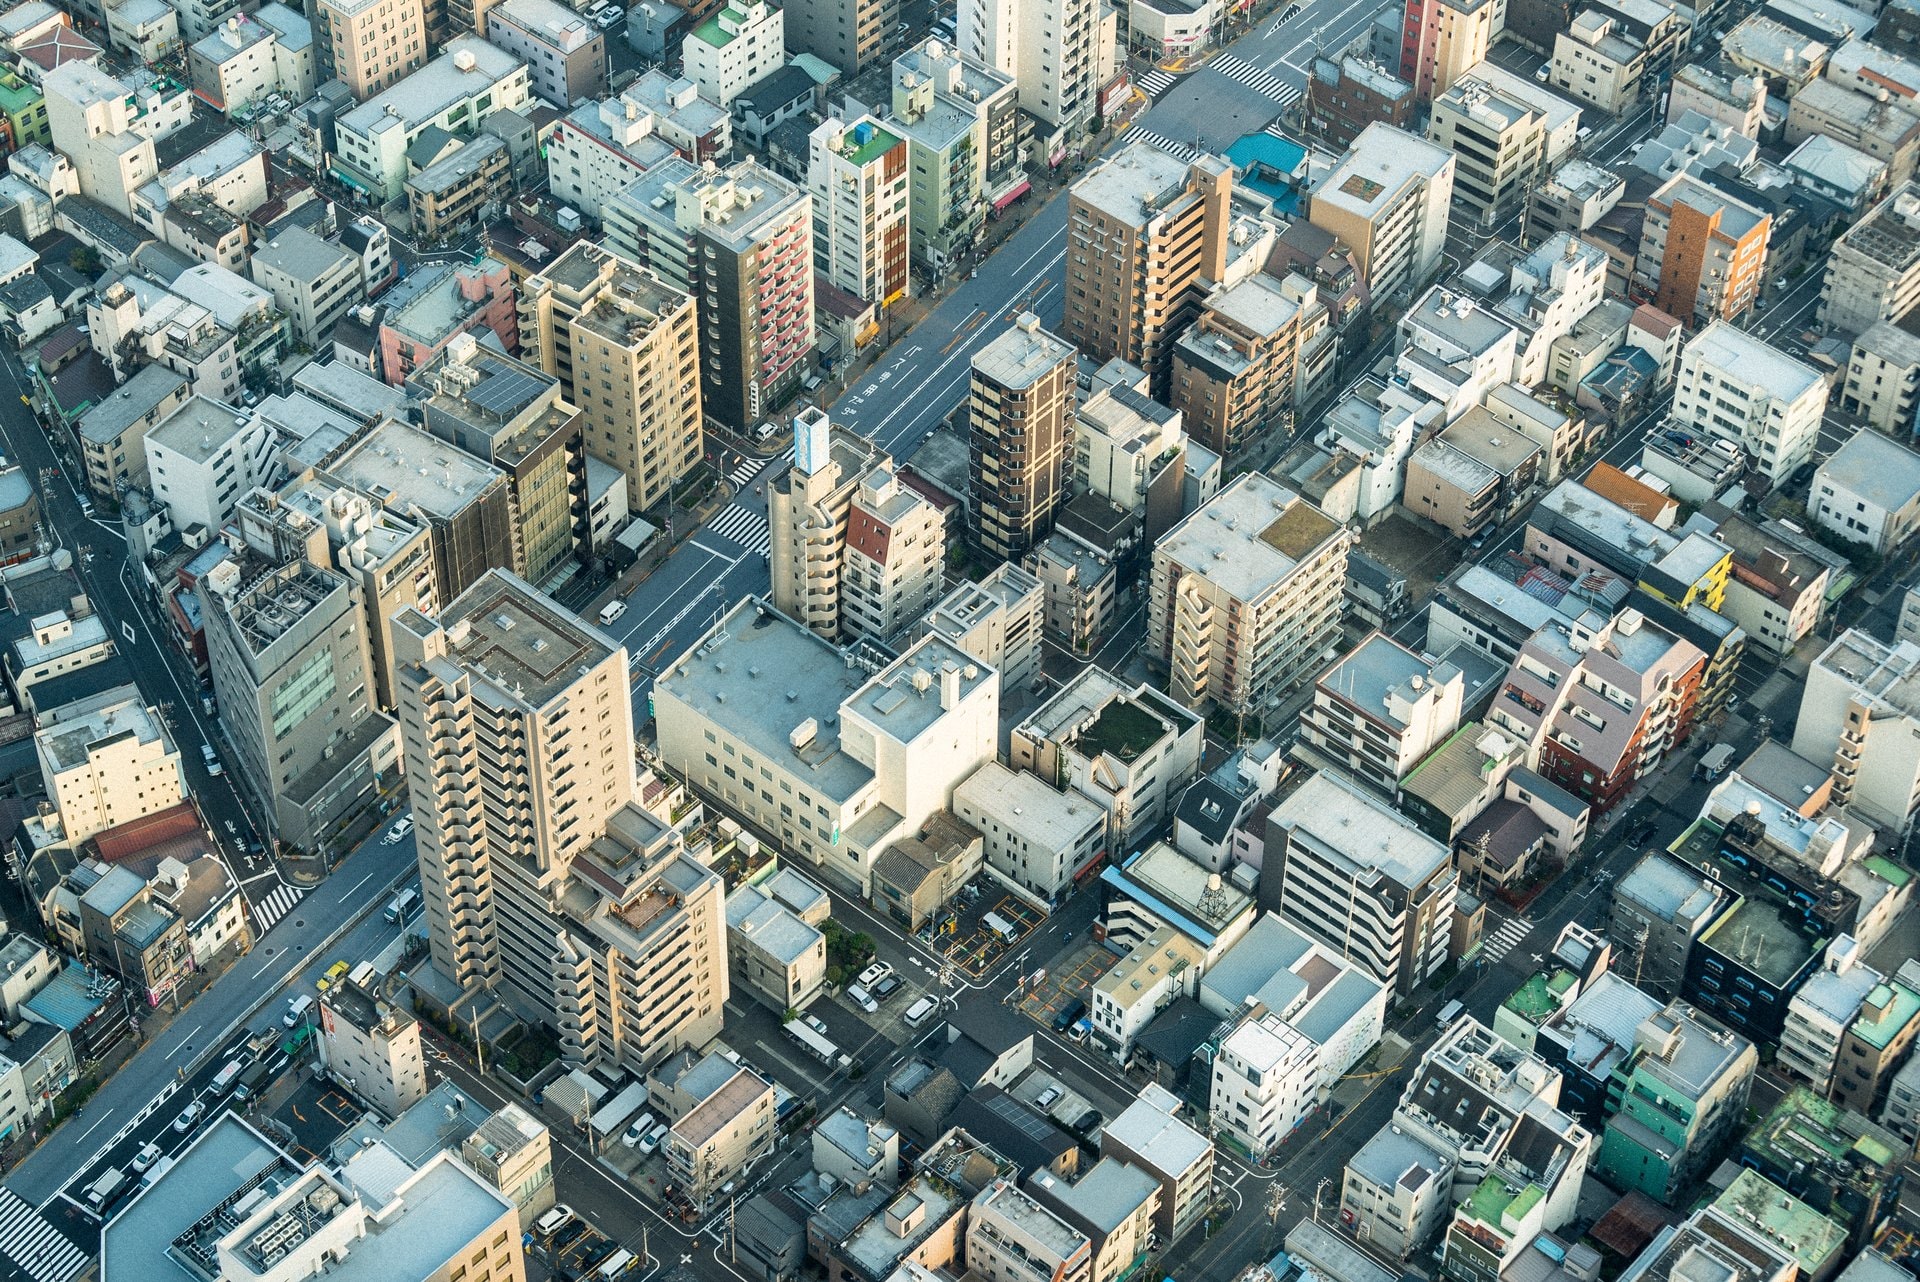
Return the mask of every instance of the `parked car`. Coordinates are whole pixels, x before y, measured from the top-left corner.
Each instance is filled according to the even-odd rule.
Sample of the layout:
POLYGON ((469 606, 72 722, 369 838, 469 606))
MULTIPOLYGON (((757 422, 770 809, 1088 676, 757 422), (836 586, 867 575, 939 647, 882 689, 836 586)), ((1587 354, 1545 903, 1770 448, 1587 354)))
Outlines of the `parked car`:
POLYGON ((636 1146, 641 1154, 649 1155, 657 1151, 667 1136, 670 1130, 669 1124, 662 1122, 652 1128, 639 1142, 636 1146))
POLYGON ((349 972, 349 963, 344 960, 338 960, 331 966, 316 983, 317 990, 324 993, 349 972))
POLYGON ((205 1101, 195 1100, 186 1107, 176 1118, 172 1125, 173 1131, 183 1134, 191 1130, 206 1110, 205 1101))
POLYGON ((845 994, 849 1001, 865 1012, 870 1014, 878 1012, 878 1004, 863 986, 857 983, 848 987, 845 994))
POLYGON ((568 1204, 558 1204, 540 1216, 533 1227, 536 1234, 543 1237, 553 1234, 574 1218, 574 1213, 568 1204))
POLYGON ((621 1136, 621 1142, 625 1147, 632 1148, 638 1146, 653 1128, 658 1120, 652 1112, 644 1112, 628 1126, 621 1136))
POLYGON ((624 16, 624 9, 618 6, 612 6, 600 12, 594 19, 595 25, 604 30, 609 29, 616 25, 624 16))
POLYGON ((1086 1013, 1086 1003, 1081 998, 1074 998, 1055 1015, 1053 1022, 1053 1030, 1057 1033, 1063 1033, 1086 1013))
POLYGON ((1049 1086, 1043 1090, 1035 1100, 1034 1105, 1039 1111, 1044 1112, 1050 1108, 1061 1099, 1063 1092, 1058 1086, 1049 1086))
POLYGON ((398 844, 413 829, 414 821, 412 814, 405 814, 395 821, 383 838, 384 843, 390 845, 398 844))
POLYGON ((904 982, 898 975, 888 974, 881 978, 869 988, 869 992, 877 1002, 884 1003, 902 989, 904 982))
POLYGON ((586 1221, 575 1218, 555 1232, 550 1242, 550 1248, 556 1255, 590 1230, 586 1221))
POLYGON ((162 1151, 158 1143, 148 1143, 136 1154, 131 1163, 131 1169, 136 1173, 143 1173, 153 1166, 160 1156, 162 1151))
POLYGON ((885 961, 876 960, 861 971, 856 982, 860 985, 870 989, 882 979, 894 973, 893 967, 885 961))

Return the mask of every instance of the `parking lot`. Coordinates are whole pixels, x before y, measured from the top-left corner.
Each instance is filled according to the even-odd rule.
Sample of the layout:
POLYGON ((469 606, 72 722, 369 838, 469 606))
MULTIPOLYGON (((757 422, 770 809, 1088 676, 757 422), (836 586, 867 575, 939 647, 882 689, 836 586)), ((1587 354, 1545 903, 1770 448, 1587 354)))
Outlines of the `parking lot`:
POLYGON ((1042 1024, 1051 1028, 1059 1014, 1077 1000, 1084 1002, 1089 990, 1120 958, 1100 944, 1087 942, 1076 945, 1049 965, 1046 977, 1040 984, 1030 986, 1019 1002, 1020 1010, 1042 1024))
POLYGON ((1046 918, 1042 911, 1004 889, 999 883, 983 876, 970 883, 965 893, 949 907, 955 926, 943 942, 943 948, 955 967, 973 978, 979 978, 1015 950, 1046 918), (988 915, 996 915, 1011 927, 1011 938, 1005 938, 987 924, 988 915))

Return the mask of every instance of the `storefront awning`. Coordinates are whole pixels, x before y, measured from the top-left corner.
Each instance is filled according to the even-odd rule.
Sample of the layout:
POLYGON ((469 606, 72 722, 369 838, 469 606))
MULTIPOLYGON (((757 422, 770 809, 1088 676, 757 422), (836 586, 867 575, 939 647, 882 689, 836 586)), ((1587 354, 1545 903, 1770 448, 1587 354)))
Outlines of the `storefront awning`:
POLYGON ((1016 200, 1031 190, 1030 182, 1023 179, 1017 183, 1005 193, 995 199, 993 205, 995 212, 1000 212, 1016 200))

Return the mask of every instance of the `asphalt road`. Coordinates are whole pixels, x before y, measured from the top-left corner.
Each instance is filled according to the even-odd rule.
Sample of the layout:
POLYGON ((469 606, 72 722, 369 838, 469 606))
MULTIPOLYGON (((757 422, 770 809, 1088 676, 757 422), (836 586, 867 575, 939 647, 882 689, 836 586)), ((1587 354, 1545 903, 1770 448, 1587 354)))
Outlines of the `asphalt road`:
POLYGON ((7 456, 35 476, 45 519, 61 545, 75 554, 76 569, 93 605, 106 622, 119 653, 130 662, 144 700, 160 710, 179 749, 189 792, 198 802, 217 849, 256 912, 270 900, 283 904, 292 895, 280 892, 288 885, 269 855, 249 853, 248 842, 267 848, 265 838, 230 775, 208 776, 200 746, 212 742, 217 754, 225 756, 214 719, 203 713, 202 686, 184 658, 164 639, 163 624, 144 581, 145 569, 129 564, 124 537, 116 523, 85 518, 78 504, 79 474, 56 455, 53 441, 21 400, 29 386, 12 352, 0 353, 0 440, 7 456))
MULTIPOLYGON (((1045 325, 1058 325, 1061 312, 1059 269, 1064 255, 1065 191, 1059 188, 981 267, 976 275, 950 284, 928 314, 875 365, 857 371, 828 411, 833 420, 872 438, 901 462, 908 461, 930 432, 964 399, 973 354, 1024 310, 1035 309, 1045 325)), ((768 592, 765 482, 788 464, 784 455, 762 464, 729 456, 723 469, 736 481, 736 501, 680 547, 631 594, 626 612, 606 629, 626 646, 632 659, 636 722, 645 722, 652 677, 671 659, 689 648, 725 608, 745 595, 768 592)))
POLYGON ((6 1175, 6 1185, 31 1203, 46 1204, 95 1170, 103 1156, 131 1156, 127 1136, 143 1136, 154 1128, 140 1124, 179 1089, 182 1069, 190 1078, 218 1068, 213 1062, 242 1027, 263 1028, 281 1018, 281 992, 311 992, 314 981, 335 960, 357 961, 372 956, 394 939, 399 928, 386 922, 381 911, 395 886, 415 873, 411 838, 390 847, 376 838, 344 860, 335 873, 204 991, 157 1036, 99 1088, 79 1116, 65 1124, 6 1175))

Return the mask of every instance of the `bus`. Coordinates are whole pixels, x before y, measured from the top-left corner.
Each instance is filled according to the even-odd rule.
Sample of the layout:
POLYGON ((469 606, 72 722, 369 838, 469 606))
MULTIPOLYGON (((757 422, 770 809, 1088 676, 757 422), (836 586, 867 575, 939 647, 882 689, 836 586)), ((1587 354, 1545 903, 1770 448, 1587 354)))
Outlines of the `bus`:
POLYGON ((232 1089, 244 1066, 241 1060, 235 1059, 226 1063, 213 1078, 209 1088, 209 1094, 216 1096, 224 1095, 232 1089))
POLYGON ((837 1047, 819 1031, 803 1019, 794 1019, 783 1026, 788 1038, 826 1065, 845 1067, 850 1065, 850 1058, 840 1053, 837 1047))

